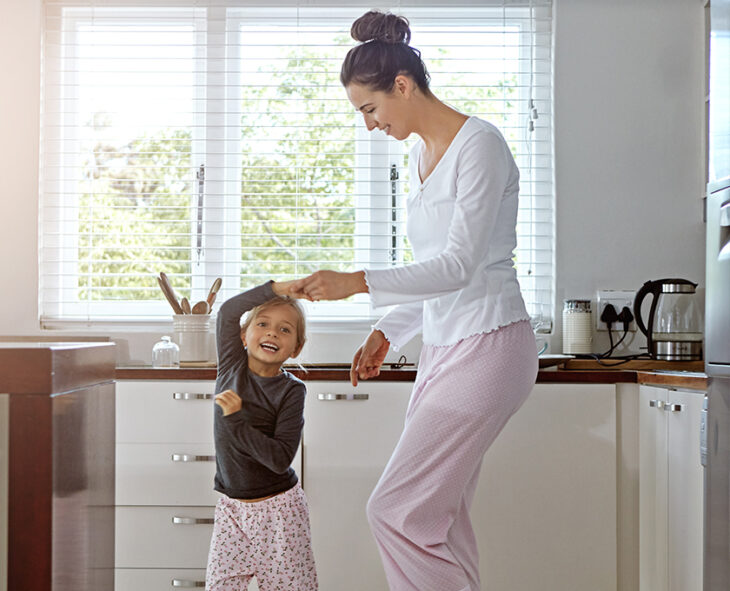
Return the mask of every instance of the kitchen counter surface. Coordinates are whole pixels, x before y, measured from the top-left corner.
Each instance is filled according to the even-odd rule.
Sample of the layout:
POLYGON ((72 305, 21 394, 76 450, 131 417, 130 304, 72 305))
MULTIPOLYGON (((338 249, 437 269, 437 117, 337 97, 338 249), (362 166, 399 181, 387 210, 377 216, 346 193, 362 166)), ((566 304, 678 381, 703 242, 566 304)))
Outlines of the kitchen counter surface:
MULTIPOLYGON (((637 372, 631 371, 603 370, 563 370, 553 367, 540 369, 536 383, 637 383, 637 372)), ((116 380, 216 380, 216 368, 184 368, 162 369, 145 366, 127 366, 116 368, 116 380)), ((295 367, 286 367, 287 371, 305 381, 349 381, 349 367, 344 365, 324 366, 317 365, 304 371, 295 367)), ((384 369, 376 380, 381 381, 415 381, 416 369, 407 367, 399 369, 384 369)))
POLYGON ((0 341, 0 392, 23 394, 44 395, 71 390, 77 387, 112 380, 114 375, 116 352, 115 343, 63 342, 12 342, 0 341))
POLYGON ((708 377, 702 372, 688 372, 656 371, 652 372, 648 371, 637 372, 637 382, 641 384, 687 389, 702 390, 707 390, 708 384, 708 377))

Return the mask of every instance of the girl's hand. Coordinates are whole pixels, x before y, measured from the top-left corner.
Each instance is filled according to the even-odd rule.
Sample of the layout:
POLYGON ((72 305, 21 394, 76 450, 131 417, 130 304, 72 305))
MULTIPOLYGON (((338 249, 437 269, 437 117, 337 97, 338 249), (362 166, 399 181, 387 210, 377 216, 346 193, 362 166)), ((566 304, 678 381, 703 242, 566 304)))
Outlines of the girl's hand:
POLYGON ((298 282, 295 279, 290 281, 277 281, 272 283, 272 289, 276 295, 283 296, 288 296, 292 298, 300 298, 305 297, 300 293, 292 290, 292 285, 298 282))
POLYGON ((311 301, 343 299, 357 293, 367 292, 368 288, 364 278, 364 272, 345 273, 327 270, 322 270, 314 273, 309 276, 294 282, 289 290, 298 297, 303 297, 311 301))
POLYGON ((357 386, 358 378, 364 380, 378 376, 383 362, 390 347, 390 343, 385 337, 382 331, 375 329, 369 335, 363 344, 359 347, 354 356, 350 371, 351 382, 353 386, 357 386))
POLYGON ((227 416, 241 410, 242 406, 242 400, 234 391, 229 389, 215 396, 215 403, 223 409, 223 415, 227 416))

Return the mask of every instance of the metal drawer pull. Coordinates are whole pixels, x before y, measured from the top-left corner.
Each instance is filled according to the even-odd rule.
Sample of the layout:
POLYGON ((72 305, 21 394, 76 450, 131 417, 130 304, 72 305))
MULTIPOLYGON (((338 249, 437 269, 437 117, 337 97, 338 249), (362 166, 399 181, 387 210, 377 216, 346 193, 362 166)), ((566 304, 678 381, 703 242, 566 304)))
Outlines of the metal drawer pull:
POLYGON ((185 588, 205 588, 205 581, 196 581, 186 580, 174 579, 170 582, 172 587, 185 588))
POLYGON ((202 455, 180 454, 172 454, 172 462, 202 462, 215 461, 215 455, 202 455))
POLYGON ((663 401, 657 400, 650 400, 649 402, 649 406, 653 408, 655 408, 662 409, 665 403, 663 401))
POLYGON ((215 396, 212 394, 198 393, 178 392, 173 392, 173 400, 212 400, 215 396))
POLYGON ((199 518, 185 517, 173 516, 172 523, 178 525, 188 525, 209 524, 213 524, 215 519, 211 518, 199 518))
POLYGON ((351 394, 320 393, 322 394, 318 394, 318 400, 323 401, 348 400, 368 400, 370 395, 365 393, 351 394))
POLYGON ((666 411, 671 412, 681 412, 683 409, 684 405, 680 404, 668 403, 664 403, 663 409, 666 411))

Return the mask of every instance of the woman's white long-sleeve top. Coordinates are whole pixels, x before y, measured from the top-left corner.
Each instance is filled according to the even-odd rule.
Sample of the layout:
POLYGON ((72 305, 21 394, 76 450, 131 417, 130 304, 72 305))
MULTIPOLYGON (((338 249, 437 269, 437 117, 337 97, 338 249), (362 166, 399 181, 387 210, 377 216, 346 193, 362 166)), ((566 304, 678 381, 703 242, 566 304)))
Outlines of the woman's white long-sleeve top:
POLYGON ((425 345, 449 345, 475 334, 484 333, 528 317, 513 263, 513 253, 516 246, 516 225, 518 206, 519 173, 509 148, 498 128, 483 120, 471 116, 466 120, 429 176, 420 183, 419 164, 422 142, 418 141, 411 151, 409 161, 411 188, 407 201, 407 232, 416 262, 403 266, 381 269, 366 269, 365 275, 374 307, 396 305, 373 326, 382 331, 396 350, 422 331, 425 345))

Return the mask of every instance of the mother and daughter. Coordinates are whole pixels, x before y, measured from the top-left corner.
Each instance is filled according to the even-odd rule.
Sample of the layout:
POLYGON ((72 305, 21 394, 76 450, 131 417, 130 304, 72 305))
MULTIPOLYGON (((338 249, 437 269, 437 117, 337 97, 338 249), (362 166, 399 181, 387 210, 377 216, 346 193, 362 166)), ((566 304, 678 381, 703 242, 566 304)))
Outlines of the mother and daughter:
POLYGON ((311 591, 319 589, 310 536, 307 502, 291 464, 302 436, 305 384, 281 368, 284 362, 298 355, 305 341, 305 318, 296 298, 314 301, 343 299, 357 293, 368 293, 374 306, 395 306, 380 319, 354 355, 350 373, 353 385, 378 375, 389 348, 397 349, 422 332, 423 345, 402 435, 368 503, 367 514, 391 591, 479 591, 478 552, 469 514, 484 454, 532 389, 538 369, 536 346, 512 261, 515 246, 519 172, 500 131, 486 121, 460 113, 438 99, 429 89, 429 76, 418 50, 411 46, 407 19, 372 10, 355 21, 350 34, 360 43, 348 52, 341 69, 341 81, 352 104, 362 115, 368 130, 379 129, 399 140, 419 135, 409 157, 411 192, 407 202, 407 231, 416 262, 402 266, 345 273, 323 270, 297 281, 267 283, 227 300, 219 311, 217 325, 218 369, 215 400, 216 490, 223 494, 217 505, 206 579, 206 590, 245 591, 254 575, 261 591, 311 591))

